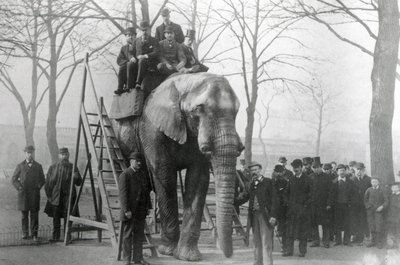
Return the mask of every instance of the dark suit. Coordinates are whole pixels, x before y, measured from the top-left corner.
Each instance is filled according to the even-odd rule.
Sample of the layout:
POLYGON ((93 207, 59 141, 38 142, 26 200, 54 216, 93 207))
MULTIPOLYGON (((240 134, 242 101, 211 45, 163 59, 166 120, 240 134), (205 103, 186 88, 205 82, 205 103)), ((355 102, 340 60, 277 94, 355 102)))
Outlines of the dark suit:
POLYGON ((135 44, 131 45, 127 44, 123 46, 122 46, 119 54, 117 58, 117 64, 119 65, 118 80, 118 90, 122 90, 126 85, 126 89, 130 89, 133 88, 136 80, 137 72, 137 67, 133 66, 138 63, 130 62, 131 58, 135 57, 136 59, 136 49, 135 44))
POLYGON ((364 206, 364 195, 366 191, 371 185, 371 178, 366 175, 359 178, 355 176, 351 178, 355 184, 356 191, 353 202, 351 212, 351 228, 352 232, 355 236, 354 240, 358 243, 363 242, 365 236, 369 236, 369 230, 367 220, 367 215, 366 210, 364 206))
POLYGON ((287 215, 288 219, 287 232, 288 240, 287 249, 287 253, 293 254, 294 246, 294 241, 296 234, 299 241, 299 248, 300 254, 305 254, 307 251, 307 233, 309 229, 310 218, 311 198, 311 180, 306 174, 302 173, 300 177, 293 176, 289 178, 288 187, 286 193, 286 199, 288 207, 288 213, 287 215))
POLYGON ((207 72, 209 68, 201 63, 195 56, 192 48, 183 44, 182 45, 182 49, 186 58, 186 61, 185 68, 192 68, 192 71, 190 71, 194 73, 199 72, 207 72))
POLYGON ((315 239, 313 238, 315 244, 319 244, 320 240, 318 226, 322 224, 322 229, 323 233, 322 237, 324 245, 329 245, 330 235, 329 227, 330 229, 331 210, 327 210, 329 194, 331 188, 332 182, 329 175, 322 173, 318 174, 314 173, 312 179, 312 216, 311 225, 314 230, 315 239))
POLYGON ((272 265, 273 236, 273 226, 270 225, 269 221, 271 217, 277 218, 278 200, 276 189, 272 180, 271 179, 263 178, 261 182, 252 181, 249 185, 249 216, 250 224, 253 230, 253 233, 255 264, 263 264, 263 248, 265 248, 268 256, 268 262, 272 265))
POLYGON ((135 262, 139 261, 143 259, 142 253, 144 236, 145 220, 147 214, 147 210, 151 208, 150 191, 150 183, 148 178, 142 170, 134 171, 130 166, 119 177, 119 193, 121 208, 121 217, 123 228, 123 233, 122 237, 123 243, 123 258, 125 261, 129 261, 133 260, 135 262), (125 214, 130 211, 132 214, 132 218, 128 219, 125 214), (132 244, 133 246, 133 258, 132 255, 132 244))
MULTIPOLYGON (((181 26, 175 23, 171 22, 170 22, 169 26, 172 27, 173 31, 174 31, 175 39, 178 43, 183 43, 184 39, 184 35, 181 26)), ((165 39, 165 35, 164 32, 166 25, 163 23, 156 28, 156 33, 155 38, 159 41, 161 41, 165 39)))
POLYGON ((354 183, 351 179, 346 176, 344 182, 339 181, 337 177, 334 181, 332 185, 328 201, 328 205, 332 207, 334 212, 334 218, 335 226, 334 224, 335 236, 336 244, 340 244, 344 243, 346 245, 350 243, 350 221, 351 223, 350 214, 350 210, 354 199, 354 195, 356 191, 354 183), (344 231, 343 239, 341 232, 344 231))
POLYGON ((147 58, 139 60, 135 65, 135 71, 137 71, 137 76, 136 83, 141 84, 143 80, 147 75, 149 71, 157 71, 157 65, 159 61, 160 52, 159 43, 155 38, 149 36, 145 38, 143 36, 135 39, 136 59, 140 55, 146 55, 147 58))
POLYGON ((33 161, 30 167, 25 159, 24 161, 17 165, 17 166, 12 177, 12 184, 18 192, 18 202, 17 209, 22 212, 22 228, 24 236, 29 236, 29 219, 28 215, 30 215, 30 224, 31 235, 37 237, 38 225, 38 212, 40 208, 40 190, 44 184, 45 180, 44 173, 41 165, 35 161, 33 161))
POLYGON ((174 40, 169 41, 165 39, 159 42, 160 48, 160 60, 161 62, 157 66, 160 72, 167 75, 170 75, 174 73, 179 71, 184 66, 186 62, 186 58, 184 54, 182 49, 182 45, 177 42, 174 40), (173 65, 173 69, 169 69, 167 68, 167 64, 173 65))
MULTIPOLYGON (((285 199, 285 195, 287 191, 288 185, 288 180, 285 176, 279 177, 274 176, 274 173, 272 178, 276 187, 279 205, 277 213, 278 231, 282 239, 282 246, 283 252, 286 252, 287 246, 287 210, 288 208, 287 203, 285 199)), ((284 175, 289 173, 286 173, 284 170, 284 175)), ((290 171, 285 170, 287 171, 286 172, 290 172, 290 171)))

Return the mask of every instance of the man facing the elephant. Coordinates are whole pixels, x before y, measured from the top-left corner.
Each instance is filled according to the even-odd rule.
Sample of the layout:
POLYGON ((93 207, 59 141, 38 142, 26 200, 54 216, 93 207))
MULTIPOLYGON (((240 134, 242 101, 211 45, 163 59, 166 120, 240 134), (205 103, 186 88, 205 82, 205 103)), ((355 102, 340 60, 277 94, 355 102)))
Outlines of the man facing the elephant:
POLYGON ((119 177, 119 192, 121 208, 122 232, 122 239, 123 259, 127 265, 133 260, 135 264, 142 264, 147 265, 150 264, 143 259, 142 251, 143 247, 142 245, 145 237, 144 233, 146 214, 151 207, 150 192, 150 183, 145 173, 143 172, 142 167, 143 158, 141 154, 136 151, 129 156, 130 163, 130 167, 125 170, 119 177), (132 254, 132 245, 133 247, 133 257, 132 254))
POLYGON ((250 224, 253 230, 253 234, 255 265, 263 265, 263 251, 266 250, 267 264, 272 265, 273 263, 272 253, 273 249, 273 243, 274 227, 276 223, 276 213, 278 206, 277 193, 272 180, 264 177, 261 173, 261 164, 254 162, 248 166, 252 176, 252 180, 249 187, 249 216, 250 224))

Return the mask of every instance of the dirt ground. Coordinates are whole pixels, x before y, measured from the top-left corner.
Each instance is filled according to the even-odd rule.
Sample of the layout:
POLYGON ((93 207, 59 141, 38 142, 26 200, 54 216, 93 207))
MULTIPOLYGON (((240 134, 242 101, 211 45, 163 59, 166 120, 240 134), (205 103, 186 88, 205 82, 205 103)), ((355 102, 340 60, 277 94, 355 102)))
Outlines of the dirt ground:
MULTIPOLYGON (((107 239, 102 243, 91 240, 74 241, 71 245, 65 246, 61 243, 11 247, 0 247, 0 265, 89 265, 93 264, 100 265, 118 265, 124 263, 116 261, 116 254, 107 239)), ((368 249, 364 247, 333 247, 329 249, 321 248, 309 248, 305 258, 300 258, 296 256, 288 258, 281 257, 279 242, 275 240, 274 265, 289 265, 293 264, 306 265, 373 265, 383 264, 378 261, 387 260, 386 265, 400 265, 400 252, 374 249, 368 249)), ((192 262, 178 261, 172 257, 162 256, 151 258, 149 252, 145 251, 145 259, 152 264, 192 264, 201 265, 224 264, 243 265, 253 264, 253 252, 252 245, 246 248, 241 240, 234 243, 234 254, 232 258, 225 258, 221 252, 216 248, 209 231, 204 231, 201 236, 199 246, 203 259, 199 262, 192 262)), ((9 180, 2 179, 0 183, 0 235, 3 228, 20 227, 20 212, 16 210, 16 203, 17 195, 9 180)), ((81 214, 91 215, 93 211, 91 203, 84 197, 80 205, 81 214)), ((42 193, 42 205, 39 219, 41 225, 51 225, 51 220, 43 213, 45 198, 42 193)), ((155 233, 154 237, 155 245, 159 240, 159 235, 155 233)), ((83 238, 92 237, 84 234, 83 238)))

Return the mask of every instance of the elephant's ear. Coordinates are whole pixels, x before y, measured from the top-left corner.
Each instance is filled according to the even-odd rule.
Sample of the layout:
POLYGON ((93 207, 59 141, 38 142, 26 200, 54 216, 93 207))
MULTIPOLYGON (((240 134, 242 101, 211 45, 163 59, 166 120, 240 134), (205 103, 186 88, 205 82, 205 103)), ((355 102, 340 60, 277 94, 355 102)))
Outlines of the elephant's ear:
POLYGON ((181 144, 185 143, 187 138, 186 123, 184 119, 184 116, 180 109, 180 96, 178 91, 175 86, 174 82, 165 81, 151 93, 147 102, 144 113, 154 126, 155 126, 167 136, 181 144))

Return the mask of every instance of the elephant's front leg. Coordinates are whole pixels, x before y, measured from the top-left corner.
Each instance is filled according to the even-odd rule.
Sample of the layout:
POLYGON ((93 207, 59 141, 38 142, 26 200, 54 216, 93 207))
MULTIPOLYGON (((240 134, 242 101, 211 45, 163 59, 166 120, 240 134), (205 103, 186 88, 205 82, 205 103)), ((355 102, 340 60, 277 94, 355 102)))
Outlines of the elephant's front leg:
POLYGON ((158 165, 155 171, 155 177, 154 179, 158 201, 158 204, 160 212, 161 228, 161 243, 158 248, 159 253, 165 255, 172 255, 178 243, 179 237, 179 226, 178 211, 177 194, 176 187, 177 185, 176 170, 171 169, 168 165, 164 166, 158 165))
MULTIPOLYGON (((174 254, 176 258, 183 260, 194 261, 200 260, 201 256, 198 247, 198 241, 200 236, 200 232, 203 210, 209 183, 209 169, 207 160, 188 167, 185 178, 185 187, 183 203, 184 205, 183 218, 179 242, 174 254)), ((203 158, 198 160, 204 160, 203 158)))

